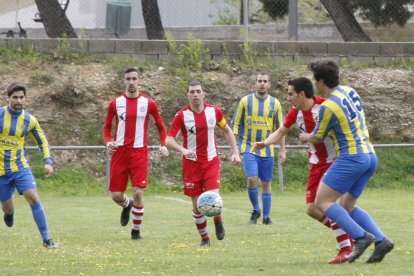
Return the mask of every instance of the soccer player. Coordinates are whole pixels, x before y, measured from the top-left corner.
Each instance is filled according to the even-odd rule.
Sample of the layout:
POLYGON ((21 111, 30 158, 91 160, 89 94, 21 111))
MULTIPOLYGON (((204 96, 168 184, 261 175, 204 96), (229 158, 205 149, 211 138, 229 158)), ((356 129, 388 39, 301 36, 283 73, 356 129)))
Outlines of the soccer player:
MULTIPOLYGON (((211 191, 219 193, 220 185, 220 162, 218 156, 218 152, 215 131, 216 127, 223 132, 232 152, 231 161, 236 164, 241 162, 236 142, 233 133, 228 125, 220 108, 214 105, 204 102, 205 94, 200 82, 196 81, 190 81, 187 96, 189 100, 189 105, 180 110, 175 116, 167 136, 166 145, 171 149, 181 153, 183 156, 183 174, 184 194, 192 198, 193 216, 196 226, 201 237, 201 242, 200 246, 210 246, 210 240, 207 229, 207 222, 206 217, 199 212, 197 208, 197 198, 205 191, 211 191), (183 138, 183 144, 181 145, 177 142, 176 138, 180 132, 183 138)), ((214 217, 216 236, 218 240, 223 240, 225 236, 225 230, 222 221, 221 215, 214 217)))
MULTIPOLYGON (((332 258, 328 263, 333 264, 346 262, 352 250, 352 244, 349 235, 344 232, 339 226, 332 222, 320 211, 315 206, 315 199, 320 180, 332 163, 336 155, 336 151, 331 138, 325 137, 321 143, 313 144, 309 143, 308 157, 311 164, 306 189, 306 210, 308 215, 334 231, 340 250, 336 257, 332 258)), ((296 125, 304 132, 308 133, 312 132, 315 126, 320 105, 326 100, 322 97, 314 96, 314 90, 311 81, 303 76, 295 79, 288 81, 288 100, 294 105, 290 109, 282 126, 263 141, 255 144, 252 151, 259 150, 263 148, 280 142, 281 138, 286 136, 289 131, 296 125)))
POLYGON ((349 257, 349 262, 353 262, 362 255, 365 250, 375 241, 375 248, 373 254, 368 258, 367 263, 381 262, 385 255, 393 249, 394 245, 392 241, 386 237, 369 213, 355 204, 365 188, 371 176, 375 173, 377 166, 377 158, 373 147, 369 140, 369 134, 361 99, 355 90, 351 87, 339 85, 339 66, 331 60, 318 60, 311 63, 309 67, 313 74, 317 90, 328 99, 320 106, 317 123, 312 133, 300 133, 299 138, 302 142, 319 143, 328 135, 332 137, 338 153, 337 158, 322 178, 316 198, 316 207, 330 219, 338 225, 355 240, 353 252, 349 257), (341 197, 341 205, 335 202, 341 197))
MULTIPOLYGON (((273 178, 274 160, 274 151, 273 147, 268 147, 255 151, 252 148, 255 142, 259 142, 265 139, 283 123, 281 106, 278 100, 268 94, 271 85, 268 73, 261 73, 256 76, 255 88, 254 92, 242 98, 238 104, 232 119, 232 128, 238 142, 243 158, 244 171, 247 178, 248 195, 253 208, 250 220, 250 224, 256 224, 261 215, 261 210, 259 206, 259 199, 258 178, 261 180, 262 192, 261 196, 262 200, 263 216, 262 224, 269 225, 273 223, 270 217, 272 198, 272 190, 271 183, 273 178)), ((286 160, 285 141, 285 137, 280 141, 279 162, 282 163, 286 160)))
POLYGON ((53 174, 53 161, 51 157, 47 140, 36 118, 23 109, 26 98, 26 88, 23 84, 13 83, 7 87, 8 105, 0 108, 0 199, 4 215, 4 221, 8 227, 12 227, 14 222, 14 210, 13 193, 15 189, 24 196, 31 208, 33 216, 42 238, 44 247, 51 249, 56 249, 57 247, 49 236, 49 232, 45 213, 37 192, 36 183, 25 155, 24 143, 26 137, 30 135, 35 141, 42 152, 45 164, 45 170, 47 175, 53 174))
POLYGON ((138 71, 134 68, 127 68, 124 73, 125 92, 118 97, 111 100, 108 107, 103 133, 105 142, 107 149, 112 155, 110 171, 110 182, 109 189, 111 193, 113 201, 123 208, 121 215, 120 222, 122 226, 126 226, 129 222, 131 210, 133 216, 132 223, 131 238, 138 241, 142 238, 140 233, 142 220, 144 215, 144 190, 148 185, 148 127, 150 115, 154 120, 159 133, 159 137, 161 145, 160 150, 161 154, 167 156, 169 151, 165 146, 165 141, 167 132, 157 105, 153 99, 145 96, 139 91, 140 79, 138 71), (133 199, 129 199, 125 193, 129 177, 131 178, 133 193, 133 199), (115 121, 116 128, 114 136, 112 139, 112 131, 113 121, 115 121))

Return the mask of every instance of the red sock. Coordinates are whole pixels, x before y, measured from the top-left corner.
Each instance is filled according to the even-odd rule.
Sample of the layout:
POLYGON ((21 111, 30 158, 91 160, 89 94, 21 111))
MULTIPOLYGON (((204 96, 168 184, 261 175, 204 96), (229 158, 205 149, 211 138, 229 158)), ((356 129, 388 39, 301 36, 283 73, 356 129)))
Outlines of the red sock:
POLYGON ((133 205, 132 210, 132 229, 139 230, 140 230, 144 214, 144 206, 141 206, 141 207, 133 205))
POLYGON ((193 217, 198 231, 203 241, 204 240, 209 240, 209 238, 207 228, 207 221, 206 217, 197 211, 195 210, 193 210, 193 217))

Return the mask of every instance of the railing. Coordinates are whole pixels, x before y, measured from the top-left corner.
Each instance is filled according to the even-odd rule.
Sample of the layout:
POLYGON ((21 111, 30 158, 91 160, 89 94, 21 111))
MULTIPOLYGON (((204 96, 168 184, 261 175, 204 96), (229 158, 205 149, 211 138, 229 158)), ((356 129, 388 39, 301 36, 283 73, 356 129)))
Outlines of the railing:
MULTIPOLYGON (((109 191, 110 155, 105 146, 50 146, 50 150, 105 150, 106 170, 106 177, 107 187, 109 191)), ((414 147, 414 144, 374 144, 374 148, 399 148, 414 147)), ((281 192, 284 192, 283 173, 283 166, 280 164, 278 164, 278 171, 279 187, 281 192)), ((306 145, 286 145, 286 149, 307 149, 310 148, 306 145)), ((148 146, 148 149, 151 150, 158 149, 160 146, 148 146)), ((230 146, 218 146, 219 149, 230 149, 230 146)), ((32 150, 38 149, 38 147, 32 146, 28 146, 27 149, 32 150)), ((279 146, 274 146, 275 149, 279 148, 279 146)))

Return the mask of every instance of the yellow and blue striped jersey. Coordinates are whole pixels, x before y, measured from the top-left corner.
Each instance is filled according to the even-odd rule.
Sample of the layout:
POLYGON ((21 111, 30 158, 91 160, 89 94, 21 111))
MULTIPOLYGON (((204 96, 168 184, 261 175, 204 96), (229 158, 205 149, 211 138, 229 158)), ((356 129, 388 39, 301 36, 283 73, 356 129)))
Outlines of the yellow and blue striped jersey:
POLYGON ((25 148, 24 150, 25 137, 29 135, 33 138, 38 145, 43 155, 46 164, 51 164, 52 160, 49 149, 48 143, 44 134, 36 118, 24 110, 16 112, 12 110, 9 106, 0 107, 0 176, 16 172, 29 166, 28 162, 25 156, 25 148))
POLYGON ((339 156, 339 154, 348 154, 352 155, 362 153, 369 153, 374 152, 373 146, 369 141, 369 134, 362 105, 361 99, 357 93, 353 88, 345 86, 338 86, 329 96, 327 100, 321 105, 319 112, 319 119, 313 133, 317 138, 322 139, 329 135, 333 140, 339 156))
POLYGON ((256 152, 252 152, 252 147, 256 142, 263 141, 274 131, 280 127, 283 123, 283 115, 280 102, 275 98, 269 95, 264 99, 259 98, 253 93, 243 97, 239 102, 232 119, 231 126, 234 133, 238 138, 238 143, 240 146, 241 153, 249 152, 262 157, 274 157, 274 150, 272 145, 256 152))

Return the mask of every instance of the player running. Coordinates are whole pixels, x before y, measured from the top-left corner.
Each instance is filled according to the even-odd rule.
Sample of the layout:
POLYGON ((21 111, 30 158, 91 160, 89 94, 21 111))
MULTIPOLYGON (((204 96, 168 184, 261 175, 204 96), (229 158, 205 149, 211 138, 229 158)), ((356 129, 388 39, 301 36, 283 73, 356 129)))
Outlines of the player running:
MULTIPOLYGON (((315 200, 317 191, 322 177, 331 165, 336 155, 336 151, 332 141, 328 136, 320 143, 313 144, 308 142, 309 148, 308 157, 311 164, 306 189, 306 210, 308 215, 333 230, 340 249, 336 257, 332 258, 328 263, 335 264, 346 262, 352 250, 352 243, 350 237, 335 223, 331 221, 320 211, 315 206, 315 200)), ((255 144, 253 150, 259 150, 267 146, 278 143, 296 124, 302 131, 308 133, 312 132, 316 124, 319 108, 326 99, 315 96, 312 84, 310 80, 303 77, 292 80, 288 81, 288 100, 294 105, 289 111, 282 126, 278 130, 274 132, 264 141, 255 144)))

